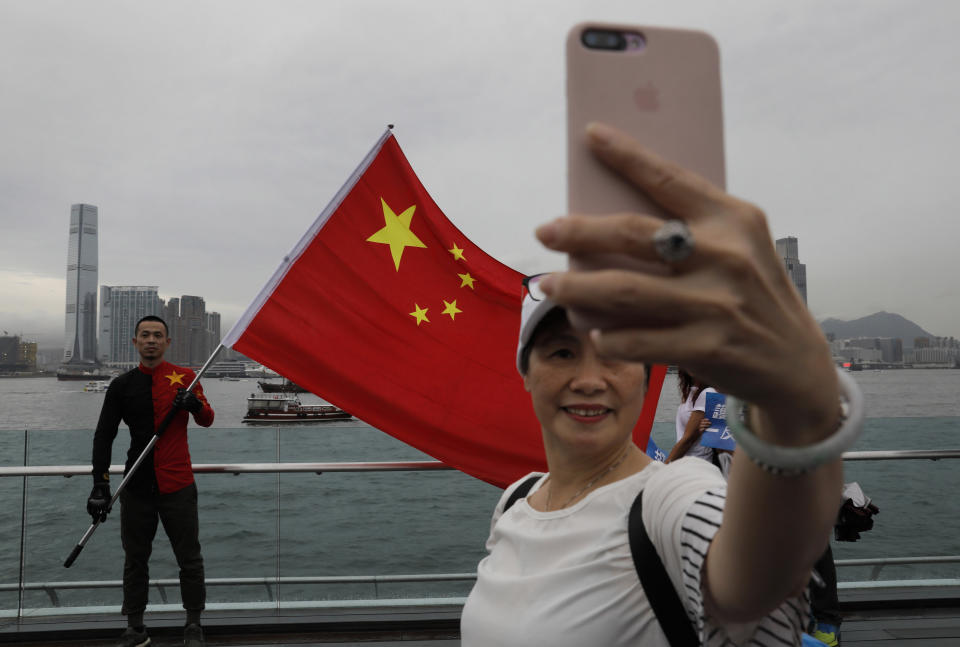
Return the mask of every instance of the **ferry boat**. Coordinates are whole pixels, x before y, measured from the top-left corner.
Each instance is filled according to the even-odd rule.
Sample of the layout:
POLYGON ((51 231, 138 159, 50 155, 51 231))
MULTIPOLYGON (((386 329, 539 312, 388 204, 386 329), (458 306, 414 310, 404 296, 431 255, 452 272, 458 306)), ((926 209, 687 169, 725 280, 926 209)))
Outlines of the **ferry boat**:
POLYGON ((56 374, 58 381, 77 381, 86 380, 84 381, 110 380, 113 373, 104 372, 98 369, 92 369, 88 370, 71 368, 64 366, 57 370, 56 374))
POLYGON ((348 420, 352 418, 351 414, 333 405, 303 405, 297 396, 288 394, 282 394, 260 395, 252 394, 247 398, 248 410, 242 421, 246 423, 266 422, 271 424, 279 422, 312 422, 328 420, 348 420))
POLYGON ((109 384, 102 381, 89 381, 83 388, 83 392, 105 392, 109 384))
POLYGON ((261 390, 265 393, 305 393, 309 391, 285 378, 281 383, 270 382, 263 380, 258 380, 258 384, 261 390))

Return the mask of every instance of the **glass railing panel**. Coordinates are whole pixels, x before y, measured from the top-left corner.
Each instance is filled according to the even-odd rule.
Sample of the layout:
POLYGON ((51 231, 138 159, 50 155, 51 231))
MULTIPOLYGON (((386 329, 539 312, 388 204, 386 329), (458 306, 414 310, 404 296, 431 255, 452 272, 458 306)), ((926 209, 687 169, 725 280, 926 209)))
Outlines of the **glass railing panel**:
MULTIPOLYGON (((903 460, 898 461, 848 461, 845 465, 844 482, 857 482, 881 511, 873 517, 874 527, 855 542, 831 542, 836 560, 899 557, 960 555, 960 501, 954 496, 960 460, 903 460)), ((853 450, 938 450, 960 447, 960 417, 890 417, 866 419, 864 433, 853 450)), ((960 564, 914 564, 883 567, 878 577, 885 580, 937 578, 960 578, 960 564)), ((846 567, 837 571, 840 581, 863 581, 873 579, 873 567, 846 567)))
MULTIPOLYGON (((282 577, 331 576, 390 576, 420 574, 474 573, 489 530, 489 519, 501 490, 456 471, 287 474, 281 476, 280 572, 282 577)), ((281 430, 281 457, 284 462, 418 461, 432 458, 366 425, 325 423, 311 427, 289 426, 281 430)), ((428 598, 465 596, 473 585, 471 581, 398 582, 382 581, 361 583, 282 584, 282 600, 428 598)))
MULTIPOLYGON (((362 576, 432 575, 475 572, 489 528, 489 517, 501 490, 454 471, 419 472, 263 474, 198 474, 201 527, 207 578, 264 578, 268 585, 208 586, 208 603, 255 602, 265 604, 296 601, 453 597, 467 595, 471 581, 314 583, 286 582, 277 586, 274 578, 362 576)), ((833 542, 836 560, 960 554, 960 506, 951 496, 958 464, 956 460, 847 462, 845 481, 857 481, 881 509, 873 528, 856 543, 833 542)), ((89 475, 76 477, 36 476, 28 478, 25 577, 28 584, 121 580, 123 555, 119 537, 119 509, 100 527, 70 570, 61 563, 90 523, 84 507, 90 487, 89 475)), ((190 429, 193 463, 248 463, 430 460, 425 455, 360 422, 303 426, 190 429)), ((957 448, 959 417, 868 418, 864 435, 854 450, 957 448)), ((31 431, 27 437, 27 462, 31 465, 89 465, 92 436, 91 430, 31 431)), ((26 590, 23 603, 28 614, 60 607, 67 610, 88 607, 120 609, 120 588, 26 590)), ((17 521, 0 525, 0 582, 7 585, 19 582, 19 512, 7 517, 17 521)), ((879 579, 960 578, 960 564, 914 564, 883 567, 879 579)), ((159 528, 151 564, 151 578, 177 580, 177 568, 164 533, 159 528)), ((24 432, 0 432, 3 466, 23 464, 24 432)), ((0 478, 0 494, 19 511, 23 478, 0 478)), ((151 610, 163 603, 179 608, 179 587, 174 583, 164 588, 165 600, 154 587, 150 592, 151 610)), ((874 579, 874 567, 840 568, 841 583, 874 579)), ((657 421, 653 436, 662 447, 671 445, 672 423, 657 421)), ((122 463, 129 443, 126 429, 121 429, 114 446, 114 464, 122 463)), ((0 594, 2 609, 17 609, 18 591, 7 586, 0 594)))
MULTIPOLYGON (((196 474, 201 541, 206 579, 239 578, 275 578, 278 551, 276 517, 278 502, 277 475, 272 473, 255 474, 196 474)), ((277 430, 273 428, 253 430, 242 428, 217 428, 205 429, 191 426, 189 434, 192 462, 196 464, 272 463, 277 461, 277 430)), ((270 603, 276 601, 272 587, 257 584, 236 586, 207 586, 207 604, 247 602, 270 603)), ((172 551, 166 538, 158 533, 153 552, 164 551, 173 563, 172 551)), ((174 585, 173 589, 179 605, 179 588, 174 585)), ((174 562, 171 577, 176 578, 176 566, 174 562)))
MULTIPOLYGON (((21 476, 10 478, 0 478, 0 499, 6 503, 7 509, 4 515, 4 522, 0 524, 0 615, 5 610, 17 610, 19 600, 20 556, 24 485, 24 480, 21 476)), ((0 467, 17 467, 24 465, 27 434, 21 430, 0 431, 0 467)))
MULTIPOLYGON (((99 526, 70 570, 61 565, 91 522, 84 508, 92 481, 87 475, 70 478, 39 476, 28 478, 28 507, 25 555, 25 580, 32 583, 122 580, 123 552, 120 537, 120 502, 105 522, 99 526)), ((199 498, 200 538, 203 548, 207 578, 275 576, 276 570, 276 523, 263 524, 263 515, 275 517, 277 497, 276 474, 201 474, 196 476, 199 498)), ((276 433, 272 430, 253 435, 244 429, 192 429, 189 435, 193 462, 251 463, 276 461, 276 433)), ((89 465, 92 445, 91 430, 71 431, 36 431, 30 433, 29 465, 89 465)), ((54 598, 45 589, 25 593, 24 608, 36 609, 110 606, 119 608, 122 598, 120 588, 75 589, 57 586, 54 598)), ((157 530, 150 562, 150 580, 178 580, 178 568, 161 523, 157 530)), ((209 587, 208 602, 269 601, 274 597, 265 586, 209 587)), ((180 605, 179 586, 175 583, 160 590, 151 586, 150 604, 180 605)), ((124 463, 130 435, 122 428, 113 446, 113 464, 124 463)), ((111 479, 114 492, 122 478, 118 474, 111 479)))
MULTIPOLYGON (((72 567, 65 570, 63 563, 92 521, 86 511, 86 502, 93 481, 89 475, 66 478, 59 476, 30 476, 27 488, 28 507, 24 556, 24 578, 27 583, 37 585, 54 582, 70 582, 100 580, 119 580, 122 572, 123 558, 119 529, 119 512, 118 507, 98 529, 72 567)), ((90 465, 92 444, 92 429, 79 430, 30 430, 28 466, 90 465)), ((103 589, 73 589, 61 587, 54 590, 29 590, 24 593, 24 613, 56 607, 96 607, 110 604, 119 597, 119 590, 103 589)))

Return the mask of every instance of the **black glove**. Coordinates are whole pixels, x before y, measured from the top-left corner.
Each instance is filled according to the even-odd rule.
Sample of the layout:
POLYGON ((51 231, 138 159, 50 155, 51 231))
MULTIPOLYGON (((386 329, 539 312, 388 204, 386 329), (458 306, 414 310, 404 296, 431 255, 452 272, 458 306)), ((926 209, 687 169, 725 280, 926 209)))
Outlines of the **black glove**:
POLYGON ((92 517, 94 523, 98 521, 103 522, 107 519, 107 514, 111 511, 110 504, 111 499, 110 484, 106 481, 99 481, 94 484, 87 502, 87 511, 92 517))
POLYGON ((184 409, 189 412, 195 414, 199 412, 203 407, 203 404, 194 393, 183 388, 179 388, 173 402, 174 408, 184 409))

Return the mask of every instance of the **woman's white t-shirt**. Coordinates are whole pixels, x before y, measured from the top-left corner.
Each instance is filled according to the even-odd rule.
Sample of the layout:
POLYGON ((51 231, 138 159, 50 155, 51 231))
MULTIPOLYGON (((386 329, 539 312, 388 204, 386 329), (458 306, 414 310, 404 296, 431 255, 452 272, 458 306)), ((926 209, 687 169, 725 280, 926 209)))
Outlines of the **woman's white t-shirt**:
MULTIPOLYGON (((687 424, 693 411, 705 412, 707 393, 717 393, 717 391, 711 387, 706 387, 698 394, 696 394, 696 389, 692 390, 688 398, 679 405, 676 416, 676 438, 678 443, 683 438, 687 424), (694 395, 697 395, 694 401, 694 395)), ((713 453, 712 448, 701 445, 699 440, 686 452, 685 456, 691 456, 703 459, 707 461, 712 461, 713 453)))
MULTIPOLYGON (((462 611, 461 644, 465 647, 526 647, 643 646, 668 647, 668 642, 650 606, 637 575, 629 546, 627 524, 630 508, 640 491, 644 490, 643 522, 703 644, 713 647, 731 641, 739 646, 748 642, 762 646, 799 645, 809 606, 804 596, 788 600, 758 623, 718 626, 705 616, 701 591, 701 566, 721 519, 727 486, 714 466, 701 460, 681 459, 670 464, 652 463, 637 474, 594 490, 572 507, 550 512, 537 511, 521 498, 504 514, 503 505, 522 479, 506 489, 495 511, 487 544, 488 555, 478 565, 477 581, 462 611)), ((529 494, 542 486, 542 477, 529 494)))

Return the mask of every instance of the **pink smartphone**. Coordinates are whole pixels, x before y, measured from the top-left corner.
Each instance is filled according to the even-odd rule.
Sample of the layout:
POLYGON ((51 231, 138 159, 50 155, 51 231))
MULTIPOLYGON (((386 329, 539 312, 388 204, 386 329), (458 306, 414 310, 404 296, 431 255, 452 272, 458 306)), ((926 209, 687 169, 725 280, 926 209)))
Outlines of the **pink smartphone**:
POLYGON ((704 32, 654 27, 582 22, 571 29, 566 42, 568 155, 568 209, 570 213, 599 214, 628 211, 662 214, 644 195, 611 172, 593 157, 585 144, 585 126, 592 121, 605 122, 629 133, 662 156, 695 171, 721 187, 725 186, 722 104, 718 45, 713 38, 704 32))
MULTIPOLYGON (((725 186, 722 104, 718 46, 710 35, 697 31, 601 23, 580 23, 570 30, 567 40, 568 212, 575 214, 606 214, 626 211, 668 216, 653 202, 594 158, 587 147, 585 131, 588 122, 604 122, 627 132, 660 155, 706 177, 721 188, 725 186)), ((664 264, 649 263, 621 254, 570 257, 569 268, 581 270, 622 268, 654 273, 669 272, 664 264)), ((568 312, 572 324, 579 329, 629 327, 630 321, 620 321, 613 315, 573 309, 568 312)))

